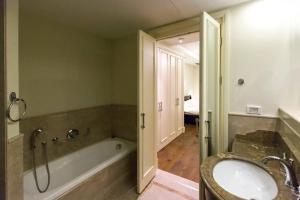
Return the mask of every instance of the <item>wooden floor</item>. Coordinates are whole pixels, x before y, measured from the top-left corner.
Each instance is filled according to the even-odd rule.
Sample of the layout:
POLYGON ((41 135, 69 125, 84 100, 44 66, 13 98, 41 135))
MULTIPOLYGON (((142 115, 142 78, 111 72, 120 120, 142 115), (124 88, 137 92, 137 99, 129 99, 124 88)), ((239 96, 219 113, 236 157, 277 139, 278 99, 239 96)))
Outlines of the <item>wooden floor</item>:
POLYGON ((163 170, 168 172, 182 177, 193 181, 199 183, 199 143, 197 134, 196 130, 196 126, 192 125, 186 125, 186 131, 160 151, 158 153, 158 165, 159 169, 163 170))

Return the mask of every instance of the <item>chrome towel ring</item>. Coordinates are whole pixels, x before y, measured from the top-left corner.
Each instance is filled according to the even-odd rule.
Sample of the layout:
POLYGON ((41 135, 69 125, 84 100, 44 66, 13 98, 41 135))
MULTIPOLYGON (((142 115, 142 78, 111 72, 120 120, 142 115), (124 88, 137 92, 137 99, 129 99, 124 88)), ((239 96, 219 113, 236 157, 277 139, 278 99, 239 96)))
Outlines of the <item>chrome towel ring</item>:
POLYGON ((13 91, 10 95, 10 103, 7 110, 7 117, 10 121, 14 122, 18 122, 18 121, 22 120, 26 113, 27 107, 27 105, 24 99, 20 98, 18 98, 16 97, 16 93, 14 92, 13 91), (19 103, 23 103, 24 107, 24 111, 23 112, 18 119, 13 119, 11 116, 11 110, 13 106, 14 105, 19 103))

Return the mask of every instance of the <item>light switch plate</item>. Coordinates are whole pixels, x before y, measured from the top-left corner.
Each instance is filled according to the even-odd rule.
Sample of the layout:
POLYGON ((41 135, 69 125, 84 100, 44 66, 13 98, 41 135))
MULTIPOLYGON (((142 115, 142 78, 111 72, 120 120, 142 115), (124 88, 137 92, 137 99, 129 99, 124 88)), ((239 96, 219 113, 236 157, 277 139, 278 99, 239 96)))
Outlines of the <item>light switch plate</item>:
POLYGON ((261 106, 253 105, 247 105, 246 110, 247 114, 252 114, 261 115, 262 114, 262 110, 261 106))

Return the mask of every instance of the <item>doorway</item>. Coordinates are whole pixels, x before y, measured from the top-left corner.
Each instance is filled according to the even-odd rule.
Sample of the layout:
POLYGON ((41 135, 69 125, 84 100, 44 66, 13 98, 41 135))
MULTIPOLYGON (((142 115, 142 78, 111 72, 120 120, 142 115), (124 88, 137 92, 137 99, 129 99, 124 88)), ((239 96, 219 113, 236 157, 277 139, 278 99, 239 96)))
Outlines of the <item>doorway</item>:
POLYGON ((199 32, 187 34, 158 41, 156 46, 157 64, 157 109, 156 119, 157 127, 157 147, 158 169, 162 170, 198 183, 199 181, 199 139, 198 135, 199 115, 199 39, 200 41, 199 32))
MULTIPOLYGON (((139 85, 138 90, 138 183, 138 192, 141 193, 156 175, 158 167, 157 151, 161 148, 157 141, 157 130, 160 126, 157 122, 157 111, 165 108, 158 101, 158 86, 157 82, 158 66, 157 51, 161 40, 184 35, 200 31, 200 48, 199 91, 199 127, 197 131, 199 134, 199 148, 200 156, 198 167, 202 160, 206 158, 209 152, 209 147, 217 147, 211 152, 215 153, 223 151, 222 144, 225 143, 221 136, 219 126, 222 126, 221 122, 225 114, 219 111, 224 102, 219 98, 224 89, 221 85, 221 73, 222 71, 220 63, 224 60, 219 56, 224 49, 221 49, 221 38, 220 23, 204 12, 199 18, 195 18, 158 28, 147 33, 139 30, 138 41, 138 81, 139 85), (213 107, 210 106, 213 102, 213 107)), ((172 138, 176 138, 186 131, 180 131, 180 124, 178 120, 182 115, 178 115, 179 108, 174 108, 173 105, 168 105, 168 109, 173 109, 170 113, 176 113, 175 121, 175 125, 171 126, 174 131, 170 130, 166 133, 172 133, 172 138)), ((171 67, 174 62, 177 71, 180 62, 180 56, 174 56, 173 61, 167 61, 171 67)), ((184 105, 180 102, 180 98, 184 99, 184 92, 181 97, 174 95, 176 105, 184 105)), ((168 141, 168 137, 164 136, 162 142, 168 141)), ((172 51, 168 59, 172 60, 172 51)), ((162 148, 171 142, 165 142, 162 148)), ((173 93, 178 93, 175 86, 173 93)), ((174 97, 169 103, 174 104, 174 97)), ((174 76, 177 78, 176 71, 174 76)), ((167 73, 172 74, 172 72, 167 73)))

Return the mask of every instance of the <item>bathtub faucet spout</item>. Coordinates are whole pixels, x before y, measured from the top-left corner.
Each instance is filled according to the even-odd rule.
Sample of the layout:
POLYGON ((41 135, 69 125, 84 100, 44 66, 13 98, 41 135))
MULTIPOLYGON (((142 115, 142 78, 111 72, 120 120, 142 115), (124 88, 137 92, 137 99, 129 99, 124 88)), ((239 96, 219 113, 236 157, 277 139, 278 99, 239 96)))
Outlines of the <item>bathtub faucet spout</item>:
POLYGON ((77 129, 72 129, 68 130, 68 132, 66 134, 66 138, 69 139, 75 139, 79 134, 79 130, 77 129))

